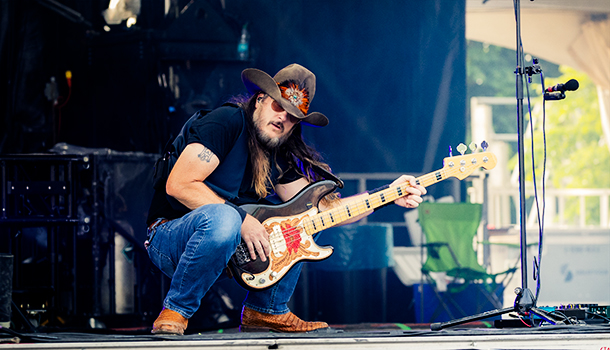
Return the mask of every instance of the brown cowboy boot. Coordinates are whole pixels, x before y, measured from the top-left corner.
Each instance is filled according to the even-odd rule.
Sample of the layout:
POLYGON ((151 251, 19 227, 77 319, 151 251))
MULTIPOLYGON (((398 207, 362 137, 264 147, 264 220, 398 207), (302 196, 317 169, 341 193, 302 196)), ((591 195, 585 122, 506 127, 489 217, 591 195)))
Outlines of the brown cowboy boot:
POLYGON ((166 334, 183 335, 186 328, 188 324, 188 320, 178 313, 172 310, 164 308, 158 317, 153 324, 153 328, 151 332, 154 334, 166 334))
POLYGON ((268 314, 259 312, 244 306, 243 308, 241 325, 240 329, 243 331, 270 331, 268 330, 279 332, 306 332, 329 327, 326 322, 307 322, 302 320, 291 312, 279 315, 268 314))

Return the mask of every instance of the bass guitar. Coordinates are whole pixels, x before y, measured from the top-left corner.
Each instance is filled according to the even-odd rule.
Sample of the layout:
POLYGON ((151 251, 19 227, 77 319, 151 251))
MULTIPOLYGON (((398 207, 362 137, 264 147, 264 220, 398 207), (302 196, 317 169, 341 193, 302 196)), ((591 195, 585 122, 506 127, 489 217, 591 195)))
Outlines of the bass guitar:
MULTIPOLYGON (((272 252, 264 263, 260 258, 252 260, 246 244, 242 242, 229 261, 228 267, 231 274, 241 286, 250 290, 262 290, 272 286, 282 279, 295 264, 302 261, 319 261, 330 257, 333 251, 332 246, 319 246, 314 242, 313 235, 323 230, 339 224, 366 212, 392 202, 401 197, 408 195, 406 189, 411 185, 407 183, 392 186, 325 211, 319 213, 318 204, 322 198, 336 189, 337 184, 329 180, 323 180, 309 185, 288 201, 279 205, 262 205, 248 204, 241 207, 261 222, 268 232, 272 252)), ((416 183, 426 187, 451 177, 462 180, 480 167, 490 170, 495 167, 497 160, 493 153, 485 152, 465 154, 458 148, 463 155, 445 158, 443 168, 417 178, 416 183)))

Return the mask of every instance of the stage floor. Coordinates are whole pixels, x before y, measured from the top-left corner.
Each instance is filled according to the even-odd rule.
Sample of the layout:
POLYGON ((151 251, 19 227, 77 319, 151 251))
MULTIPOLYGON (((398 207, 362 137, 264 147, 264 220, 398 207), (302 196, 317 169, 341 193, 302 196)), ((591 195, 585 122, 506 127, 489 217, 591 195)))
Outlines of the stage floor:
POLYGON ((78 332, 16 333, 9 335, 7 329, 0 329, 1 349, 96 349, 285 349, 302 349, 306 350, 325 349, 476 349, 588 349, 602 350, 610 349, 610 325, 600 325, 543 326, 535 328, 492 328, 489 323, 478 322, 449 328, 438 331, 431 331, 428 324, 378 324, 332 325, 330 330, 300 334, 272 333, 262 332, 252 333, 240 332, 238 328, 222 329, 178 336, 149 335, 149 330, 124 330, 120 331, 98 330, 87 332, 78 332))

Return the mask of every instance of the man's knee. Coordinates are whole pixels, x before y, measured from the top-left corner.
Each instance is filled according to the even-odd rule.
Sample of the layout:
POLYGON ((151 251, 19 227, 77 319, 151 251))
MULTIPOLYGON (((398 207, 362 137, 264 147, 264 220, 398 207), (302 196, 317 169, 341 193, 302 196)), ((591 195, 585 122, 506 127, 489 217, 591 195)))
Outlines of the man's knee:
POLYGON ((239 241, 242 221, 238 212, 230 206, 225 204, 212 204, 206 214, 208 216, 207 225, 207 229, 211 232, 210 237, 218 243, 224 243, 235 244, 239 241))

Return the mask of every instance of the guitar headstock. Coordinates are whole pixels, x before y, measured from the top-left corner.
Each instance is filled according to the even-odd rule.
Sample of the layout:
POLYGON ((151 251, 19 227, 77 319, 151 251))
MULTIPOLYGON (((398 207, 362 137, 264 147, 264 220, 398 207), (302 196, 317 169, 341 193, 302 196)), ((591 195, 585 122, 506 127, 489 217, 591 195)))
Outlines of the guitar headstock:
POLYGON ((473 143, 470 144, 470 150, 473 152, 469 154, 465 154, 467 148, 464 144, 460 144, 456 149, 462 154, 459 156, 452 156, 444 158, 443 165, 444 163, 443 170, 446 172, 447 176, 452 176, 462 180, 473 173, 477 169, 481 167, 487 170, 493 169, 497 163, 497 158, 492 152, 486 152, 487 144, 484 140, 483 142, 483 152, 477 152, 477 146, 473 143))

